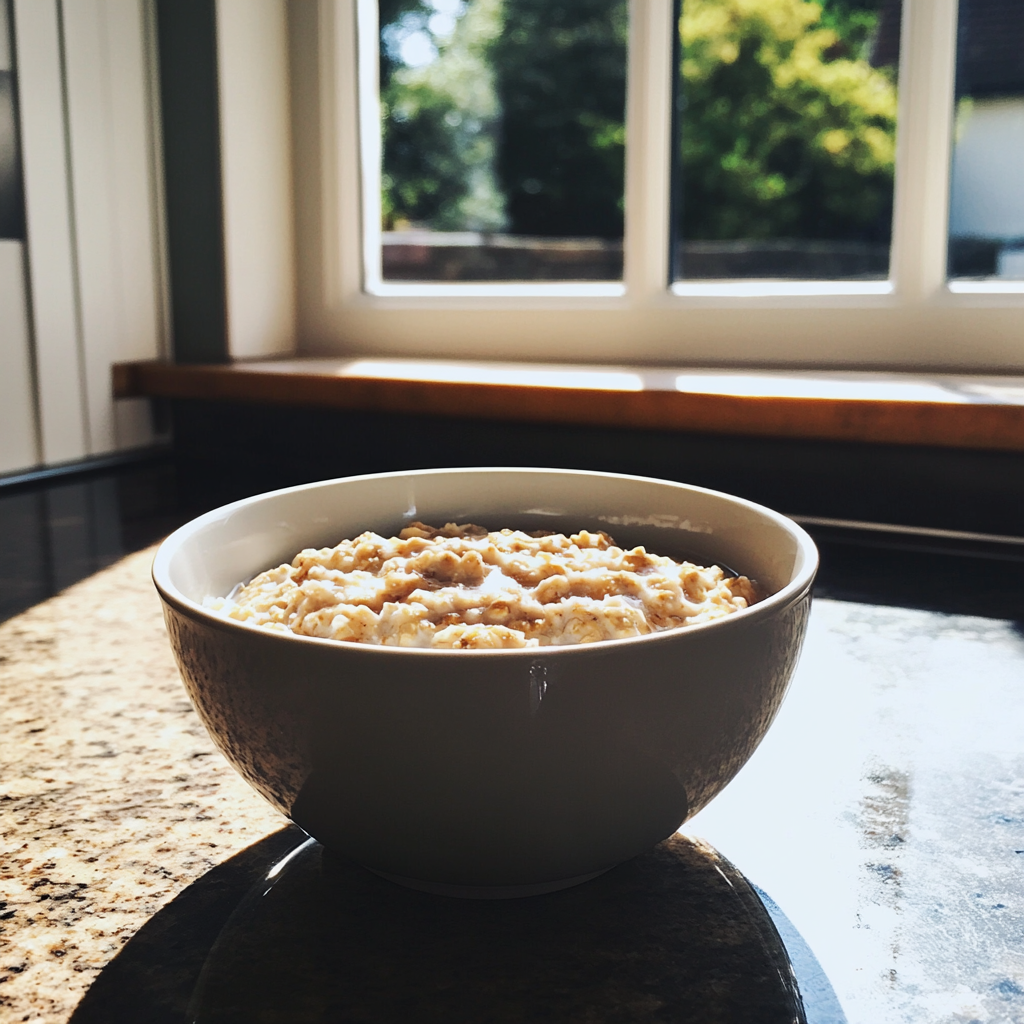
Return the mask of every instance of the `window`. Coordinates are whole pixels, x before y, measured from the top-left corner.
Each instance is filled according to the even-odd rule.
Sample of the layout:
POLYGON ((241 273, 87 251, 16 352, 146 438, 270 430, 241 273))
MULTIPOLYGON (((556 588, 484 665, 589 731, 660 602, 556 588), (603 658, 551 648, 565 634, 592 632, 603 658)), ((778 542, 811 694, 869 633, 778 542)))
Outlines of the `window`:
POLYGON ((683 0, 679 24, 680 52, 677 61, 673 202, 673 268, 675 280, 726 279, 887 280, 889 273, 898 95, 897 84, 901 6, 899 0, 760 0, 683 0))
MULTIPOLYGON (((677 82, 679 12, 670 0, 631 0, 622 34, 626 41, 621 268, 607 259, 604 272, 551 272, 550 250, 496 254, 495 235, 532 244, 539 236, 514 225, 493 203, 489 223, 434 212, 417 223, 393 202, 395 159, 387 147, 410 110, 395 112, 391 61, 405 52, 404 68, 428 68, 471 7, 469 0, 430 0, 412 19, 384 14, 383 32, 377 0, 336 0, 319 8, 319 80, 312 92, 305 69, 293 83, 293 104, 317 108, 319 135, 296 125, 300 187, 315 187, 318 202, 299 212, 300 315, 313 351, 517 360, 784 365, 999 370, 1024 366, 1024 282, 1005 272, 1014 266, 1015 239, 1000 240, 1003 270, 963 275, 947 243, 958 222, 950 214, 950 169, 961 167, 952 154, 957 25, 956 0, 833 4, 833 9, 874 12, 873 24, 847 53, 826 52, 834 43, 817 36, 818 61, 842 60, 887 97, 863 127, 872 129, 874 170, 869 216, 836 218, 826 231, 785 223, 760 227, 753 237, 708 221, 687 221, 687 189, 693 204, 694 155, 686 149, 685 109, 674 127, 674 100, 690 103, 694 82, 677 82), (450 251, 441 259, 416 232, 462 235, 442 240, 450 251), (514 268, 505 278, 481 265, 514 268), (672 167, 676 144, 684 159, 672 167)), ((582 249, 582 241, 616 249, 615 230, 571 228, 558 237, 582 249)), ((466 109, 439 111, 445 131, 465 131, 466 109)), ((812 0, 786 0, 807 16, 822 8, 812 0)), ((684 37, 687 9, 728 0, 682 0, 684 37)), ((519 173, 520 186, 543 186, 536 174, 519 173)), ((849 143, 835 136, 827 143, 839 152, 849 143)), ((612 12, 613 0, 587 0, 612 12)))
POLYGON ((959 8, 959 42, 957 55, 955 135, 953 149, 949 236, 949 274, 955 278, 1024 280, 1024 64, 1024 6, 1011 0, 961 0, 959 8))
POLYGON ((624 197, 625 102, 629 11, 625 0, 383 0, 381 11, 380 83, 382 136, 381 220, 382 224, 381 278, 387 280, 621 280, 624 197))

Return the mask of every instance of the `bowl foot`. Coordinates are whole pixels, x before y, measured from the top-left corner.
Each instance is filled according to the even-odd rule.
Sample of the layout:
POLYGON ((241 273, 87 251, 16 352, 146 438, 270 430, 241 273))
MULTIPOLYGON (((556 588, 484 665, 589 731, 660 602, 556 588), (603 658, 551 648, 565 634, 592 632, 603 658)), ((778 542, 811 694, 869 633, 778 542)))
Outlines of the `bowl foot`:
POLYGON ((546 882, 517 885, 501 885, 491 886, 461 885, 427 881, 409 878, 374 869, 367 868, 379 876, 402 886, 436 895, 464 899, 512 899, 546 894, 584 883, 605 873, 609 868, 573 877, 546 882))

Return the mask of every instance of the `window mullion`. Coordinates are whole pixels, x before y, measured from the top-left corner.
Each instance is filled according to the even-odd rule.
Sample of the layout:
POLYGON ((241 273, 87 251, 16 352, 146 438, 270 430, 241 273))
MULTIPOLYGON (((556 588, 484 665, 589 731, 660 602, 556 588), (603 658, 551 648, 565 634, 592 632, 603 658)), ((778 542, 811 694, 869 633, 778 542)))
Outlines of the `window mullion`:
POLYGON ((957 0, 904 0, 900 73, 900 87, 891 275, 900 299, 915 305, 943 291, 946 279, 947 230, 953 110, 957 16, 957 0))
POLYGON ((669 264, 672 65, 673 37, 676 30, 673 0, 632 0, 630 7, 630 27, 627 92, 627 131, 625 193, 624 271, 628 294, 634 302, 641 302, 667 293, 669 264))
POLYGON ((379 40, 378 5, 376 0, 357 0, 357 50, 360 139, 360 174, 362 190, 362 251, 365 288, 372 291, 379 287, 381 280, 381 165, 382 153, 379 72, 379 40))
POLYGON ((324 330, 332 312, 361 295, 364 281, 363 260, 363 196, 360 109, 360 94, 356 0, 319 0, 317 35, 319 139, 317 149, 302 153, 297 165, 307 161, 317 167, 315 186, 322 209, 319 219, 313 212, 307 225, 307 244, 317 249, 321 265, 319 289, 314 286, 315 304, 307 314, 307 322, 320 324, 316 331, 324 330))

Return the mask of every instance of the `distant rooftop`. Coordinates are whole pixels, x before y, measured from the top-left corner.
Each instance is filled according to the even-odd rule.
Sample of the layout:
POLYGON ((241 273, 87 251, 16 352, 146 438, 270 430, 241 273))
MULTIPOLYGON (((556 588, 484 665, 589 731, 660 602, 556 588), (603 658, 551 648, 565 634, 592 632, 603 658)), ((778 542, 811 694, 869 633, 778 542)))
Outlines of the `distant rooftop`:
MULTIPOLYGON (((986 97, 1024 95, 1024 0, 959 0, 959 40, 957 58, 957 96, 986 97)), ((899 54, 901 5, 900 0, 883 0, 879 29, 872 55, 872 62, 876 67, 897 64, 899 54)))
POLYGON ((957 63, 957 95, 977 97, 1004 95, 1024 95, 1024 4, 1019 0, 959 0, 959 34, 960 42, 957 63))

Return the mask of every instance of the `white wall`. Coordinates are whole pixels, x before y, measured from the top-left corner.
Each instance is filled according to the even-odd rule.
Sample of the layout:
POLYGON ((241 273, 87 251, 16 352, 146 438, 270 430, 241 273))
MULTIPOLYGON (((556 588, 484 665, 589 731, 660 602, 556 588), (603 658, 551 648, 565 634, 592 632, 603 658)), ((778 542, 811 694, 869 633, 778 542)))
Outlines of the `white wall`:
POLYGON ((1024 238, 1024 96, 1006 99, 980 100, 964 105, 959 116, 953 154, 950 208, 950 234, 956 237, 979 237, 997 239, 1024 238))
MULTIPOLYGON (((145 401, 112 401, 110 371, 112 362, 161 357, 168 346, 162 183, 156 77, 155 0, 14 0, 26 201, 30 303, 25 301, 19 242, 6 246, 0 257, 0 398, 3 410, 0 472, 79 458, 150 443, 154 437, 145 401)), ((239 359, 292 352, 295 344, 295 293, 287 13, 287 0, 217 0, 217 20, 229 353, 239 359)))
POLYGON ((293 352, 295 342, 295 295, 288 62, 288 32, 285 0, 217 0, 217 25, 226 288, 229 354, 234 358, 251 358, 293 352))
POLYGON ((0 243, 0 371, 0 473, 16 471, 35 465, 38 461, 33 381, 31 373, 29 323, 25 304, 24 247, 19 240, 2 239, 0 243))
MULTIPOLYGON (((26 306, 24 252, 24 243, 14 239, 0 239, 0 473, 23 469, 36 463, 38 458, 28 316, 26 306)), ((11 67, 5 4, 0 3, 0 71, 9 71, 11 67)))
POLYGON ((111 398, 110 366, 113 362, 157 357, 161 353, 164 330, 158 224, 148 82, 145 11, 139 0, 76 0, 64 4, 64 18, 72 189, 74 196, 84 378, 90 448, 93 454, 146 443, 152 440, 144 403, 137 402, 116 411, 111 398))
POLYGON ((69 160, 65 139, 64 92, 58 12, 55 0, 14 0, 16 50, 31 299, 43 461, 50 463, 80 458, 91 453, 85 406, 84 371, 78 326, 77 282, 75 268, 73 202, 67 173, 69 160))
POLYGON ((149 443, 154 438, 147 407, 141 402, 113 402, 109 370, 114 361, 157 357, 163 351, 166 329, 158 141, 154 136, 152 0, 13 0, 26 206, 28 265, 42 462, 50 464, 149 443))

